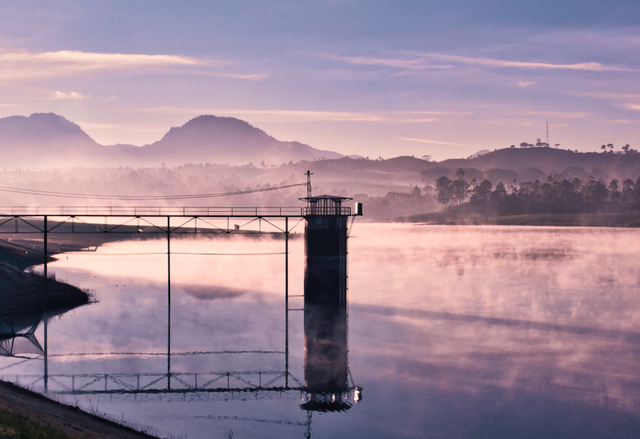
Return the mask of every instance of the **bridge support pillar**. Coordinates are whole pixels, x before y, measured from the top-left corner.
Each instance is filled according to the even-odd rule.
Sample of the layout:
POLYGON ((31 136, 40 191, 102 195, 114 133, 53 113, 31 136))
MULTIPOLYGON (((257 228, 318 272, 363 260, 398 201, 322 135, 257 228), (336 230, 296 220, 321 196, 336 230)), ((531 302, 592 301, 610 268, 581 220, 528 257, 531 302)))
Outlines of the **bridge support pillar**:
POLYGON ((47 288, 48 282, 48 223, 46 214, 43 218, 43 273, 44 281, 43 279, 45 289, 47 288))
POLYGON ((167 216, 167 221, 167 325, 168 323, 167 332, 167 388, 171 390, 171 245, 170 237, 171 235, 171 217, 167 216))

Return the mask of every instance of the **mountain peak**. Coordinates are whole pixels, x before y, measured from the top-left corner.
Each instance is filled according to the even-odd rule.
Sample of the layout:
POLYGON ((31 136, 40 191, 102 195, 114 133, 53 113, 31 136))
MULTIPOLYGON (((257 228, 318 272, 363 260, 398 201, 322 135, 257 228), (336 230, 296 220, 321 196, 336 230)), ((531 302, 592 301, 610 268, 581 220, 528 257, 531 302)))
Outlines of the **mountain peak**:
POLYGON ((131 145, 116 145, 101 147, 76 124, 54 113, 36 113, 29 116, 14 116, 0 119, 0 148, 5 163, 12 163, 19 166, 30 165, 41 161, 53 166, 67 166, 85 163, 115 164, 132 163, 149 165, 170 164, 181 164, 189 162, 245 164, 249 162, 276 164, 322 157, 335 158, 341 157, 339 153, 318 150, 298 142, 285 142, 279 141, 245 121, 235 118, 210 115, 201 115, 190 120, 182 126, 171 128, 159 141, 138 148, 131 145))
POLYGON ((11 116, 0 119, 0 138, 5 141, 12 140, 16 136, 20 141, 35 142, 49 141, 61 138, 65 138, 74 137, 88 143, 95 144, 95 142, 84 132, 80 126, 59 115, 52 113, 34 113, 29 116, 11 116))
POLYGON ((275 140, 265 132, 253 126, 247 122, 233 117, 223 117, 212 115, 201 115, 190 120, 181 127, 172 127, 165 135, 160 142, 178 140, 185 137, 189 137, 190 141, 209 142, 214 139, 218 140, 223 139, 227 141, 234 139, 246 141, 250 139, 254 140, 275 140))

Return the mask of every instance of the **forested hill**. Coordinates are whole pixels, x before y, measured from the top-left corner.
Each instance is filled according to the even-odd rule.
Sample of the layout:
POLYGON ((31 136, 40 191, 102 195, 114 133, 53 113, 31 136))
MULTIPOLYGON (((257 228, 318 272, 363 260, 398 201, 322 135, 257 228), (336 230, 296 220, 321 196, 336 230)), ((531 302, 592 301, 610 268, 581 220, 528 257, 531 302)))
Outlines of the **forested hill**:
POLYGON ((463 167, 470 167, 482 170, 494 168, 510 169, 537 168, 547 173, 554 171, 558 172, 571 167, 581 167, 587 169, 598 167, 605 169, 616 168, 630 164, 637 166, 640 161, 640 154, 616 154, 608 152, 604 153, 579 153, 567 150, 547 148, 508 148, 494 151, 473 159, 451 159, 440 162, 440 166, 456 168, 463 167))
POLYGON ((565 150, 548 148, 509 148, 494 151, 475 158, 463 159, 451 159, 440 162, 434 162, 406 156, 383 160, 355 159, 346 157, 341 159, 306 162, 299 163, 298 167, 311 170, 316 173, 346 180, 362 180, 383 179, 411 181, 412 176, 420 174, 422 183, 432 184, 441 176, 454 178, 457 170, 462 167, 467 178, 476 180, 489 179, 495 184, 499 181, 510 182, 515 179, 524 181, 540 179, 545 179, 549 176, 586 179, 590 177, 608 180, 612 178, 637 178, 640 174, 640 154, 633 151, 626 153, 582 153, 565 150))

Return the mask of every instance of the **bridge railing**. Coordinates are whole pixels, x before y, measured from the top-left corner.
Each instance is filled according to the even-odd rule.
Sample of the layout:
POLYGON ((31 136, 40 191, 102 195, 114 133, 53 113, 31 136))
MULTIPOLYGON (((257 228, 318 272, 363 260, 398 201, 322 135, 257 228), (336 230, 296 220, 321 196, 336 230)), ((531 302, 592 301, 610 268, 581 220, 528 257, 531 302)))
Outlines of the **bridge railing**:
POLYGON ((50 216, 160 216, 278 216, 303 216, 303 207, 236 207, 172 206, 0 206, 0 216, 41 216, 45 215, 50 216))

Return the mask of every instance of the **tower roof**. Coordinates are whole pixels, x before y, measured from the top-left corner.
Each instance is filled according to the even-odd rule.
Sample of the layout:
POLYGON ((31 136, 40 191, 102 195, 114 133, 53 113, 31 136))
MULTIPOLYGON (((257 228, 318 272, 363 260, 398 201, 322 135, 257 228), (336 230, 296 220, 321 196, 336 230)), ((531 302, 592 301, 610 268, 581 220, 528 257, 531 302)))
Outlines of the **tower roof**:
POLYGON ((300 198, 300 200, 311 202, 315 200, 332 200, 338 202, 342 202, 347 200, 351 200, 354 198, 338 196, 330 195, 319 195, 321 196, 316 196, 300 198))

